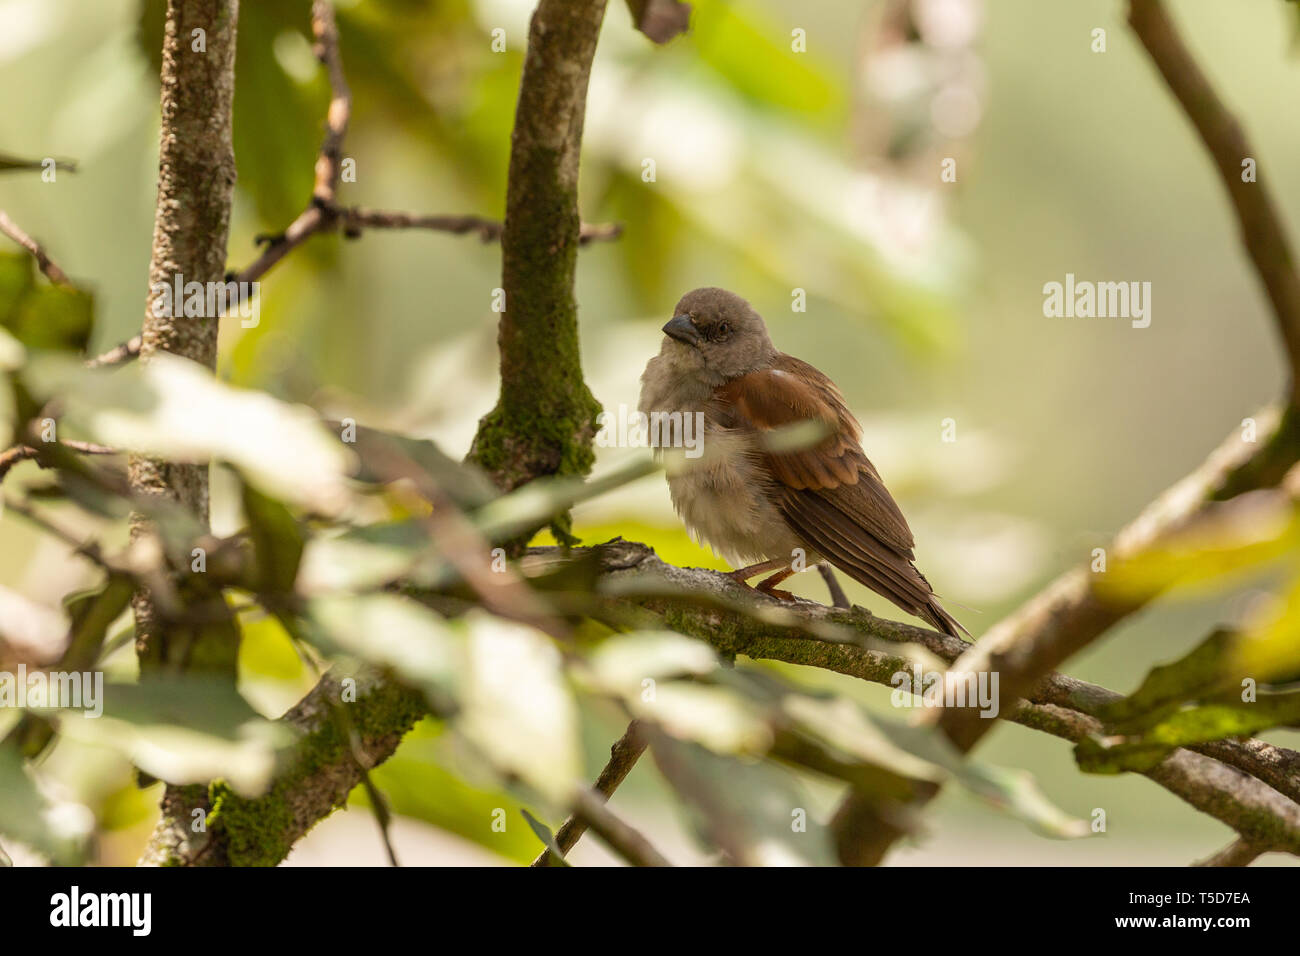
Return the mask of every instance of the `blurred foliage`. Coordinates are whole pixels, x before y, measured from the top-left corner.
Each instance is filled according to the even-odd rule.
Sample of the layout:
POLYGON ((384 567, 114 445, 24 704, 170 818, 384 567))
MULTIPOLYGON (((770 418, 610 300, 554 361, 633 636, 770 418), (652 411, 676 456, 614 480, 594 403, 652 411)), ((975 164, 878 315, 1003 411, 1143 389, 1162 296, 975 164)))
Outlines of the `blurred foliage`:
MULTIPOLYGON (((1152 668, 1136 691, 1102 710, 1103 732, 1086 738, 1076 746, 1076 757, 1082 770, 1104 773, 1149 770, 1178 747, 1255 735, 1275 727, 1300 727, 1300 635, 1300 505, 1290 491, 1274 490, 1247 493, 1222 504, 1160 545, 1118 565, 1101 581, 1101 592, 1141 600, 1171 588, 1175 595, 1221 589, 1253 580, 1271 586, 1268 599, 1258 600, 1239 627, 1219 628, 1178 660, 1152 668)), ((1287 481, 1287 488, 1295 489, 1297 470, 1287 481)))
MULTIPOLYGON (((798 796, 800 773, 838 780, 890 800, 906 799, 916 782, 953 779, 1050 836, 1081 836, 1087 828, 1054 809, 1025 777, 962 761, 935 730, 920 730, 877 718, 850 701, 807 691, 762 669, 725 667, 710 646, 674 633, 587 631, 580 648, 527 624, 554 594, 599 586, 582 560, 521 584, 528 597, 451 572, 468 561, 497 562, 489 548, 543 517, 636 480, 653 468, 639 459, 590 481, 539 481, 499 498, 430 443, 367 428, 356 434, 298 408, 213 381, 187 361, 162 355, 124 370, 93 370, 43 354, 9 373, 38 404, 58 394, 69 429, 97 443, 185 460, 213 459, 234 465, 245 527, 225 540, 199 533, 190 517, 162 508, 151 512, 159 530, 137 535, 122 554, 98 557, 111 570, 106 587, 79 600, 60 668, 92 670, 132 589, 148 583, 171 621, 251 626, 250 599, 269 615, 257 642, 240 657, 253 695, 258 675, 297 676, 283 652, 285 640, 298 645, 311 667, 367 668, 419 690, 440 722, 417 735, 375 778, 396 788, 397 811, 422 816, 495 850, 515 854, 536 846, 497 839, 516 809, 535 808, 526 829, 545 836, 544 818, 558 818, 587 777, 580 714, 592 705, 643 720, 664 778, 678 791, 705 844, 735 862, 829 862, 833 848, 820 826, 791 827, 806 802, 798 796), (436 530, 462 507, 471 539, 459 538, 437 574, 422 584, 401 576, 446 546, 436 530), (424 513, 444 522, 426 527, 418 517, 394 524, 374 504, 409 496, 411 488, 427 498, 424 513), (488 611, 439 611, 466 588, 488 611), (432 803, 415 796, 431 774, 451 780, 432 803), (359 554, 378 545, 379 575, 359 554), (199 428, 179 426, 200 407, 199 428), (212 589, 226 590, 213 618, 212 589), (459 488, 459 503, 439 489, 459 488), (465 804, 446 803, 449 788, 465 804)), ((230 683, 198 675, 163 674, 104 686, 103 714, 84 714, 70 701, 27 702, 29 714, 0 745, 15 794, 0 809, 0 831, 62 860, 71 850, 35 797, 19 761, 65 742, 113 751, 151 776, 177 785, 223 779, 245 796, 261 794, 294 751, 296 734, 268 720, 230 683), (31 732, 52 723, 58 734, 31 732)), ((77 462, 71 473, 106 495, 118 488, 112 467, 77 462)), ((41 501, 81 501, 56 485, 45 487, 41 501)), ((662 583, 644 584, 662 597, 662 583)))
MULTIPOLYGON (((600 491, 628 492, 638 464, 593 487, 552 486, 498 502, 429 436, 452 417, 469 423, 490 404, 491 360, 465 360, 452 338, 491 328, 485 293, 495 282, 496 252, 456 238, 368 236, 345 247, 337 237, 314 238, 266 279, 258 328, 223 330, 223 376, 286 400, 203 382, 180 366, 87 375, 69 358, 92 336, 92 296, 44 284, 25 255, 0 255, 0 364, 22 388, 3 395, 7 427, 22 426, 44 400, 64 401, 59 433, 188 461, 213 457, 233 467, 213 496, 219 539, 204 539, 242 632, 239 699, 206 685, 157 685, 157 700, 134 693, 129 621, 104 621, 120 596, 102 580, 62 613, 67 640, 110 670, 125 704, 102 723, 42 711, 61 731, 35 765, 0 746, 0 832, 60 862, 83 859, 93 833, 141 826, 157 800, 128 779, 133 760, 176 782, 221 774, 253 791, 293 749, 269 724, 313 684, 318 667, 366 665, 424 691, 437 715, 422 722, 372 776, 395 809, 523 863, 563 814, 562 786, 594 775, 603 749, 577 739, 638 713, 658 720, 654 762, 706 852, 756 862, 824 862, 830 857, 815 812, 797 835, 789 813, 845 779, 896 797, 917 780, 951 779, 1052 836, 1078 829, 1013 771, 957 761, 934 741, 865 712, 848 681, 743 663, 723 668, 705 645, 652 632, 593 638, 579 650, 493 616, 459 619, 411 596, 425 590, 463 602, 467 591, 424 523, 434 507, 375 468, 359 442, 340 444, 338 419, 289 402, 349 409, 447 494, 486 538, 600 491), (496 684, 481 647, 522 651, 515 676, 496 684), (432 348, 455 358, 431 373, 415 356, 432 348), (658 708, 641 699, 641 680, 654 673, 658 708), (508 747, 516 726, 529 747, 508 747)), ((685 283, 721 282, 783 309, 795 287, 807 290, 810 313, 778 317, 793 351, 817 348, 861 399, 902 402, 911 441, 897 452, 890 487, 955 482, 969 473, 976 404, 963 405, 962 443, 934 451, 932 413, 954 394, 905 358, 976 348, 963 373, 986 382, 1011 434, 1036 449, 1004 493, 1010 506, 1038 495, 1061 528, 1103 527, 1201 439, 1189 426, 1161 430, 1134 413, 1138 379, 1175 417, 1221 430, 1204 401, 1233 418, 1249 389, 1271 387, 1247 348, 1225 397, 1169 392, 1127 338, 1124 350, 1018 322, 1007 289, 1034 288, 1064 260, 1094 265, 1103 252, 1161 277, 1146 254, 1159 245, 1135 221, 1153 195, 1186 204, 1193 175, 1161 166, 1167 190, 1152 191, 1140 147, 1116 156, 1112 138, 1048 132, 1065 112, 1139 143, 1154 111, 1132 89, 1148 67, 1111 57, 1109 72, 1086 71, 1092 106, 1069 102, 1058 85, 1078 62, 1064 58, 1045 74, 1039 53, 1025 54, 1024 31, 1059 41, 1096 12, 997 6, 1009 27, 991 36, 1005 115, 1021 116, 1019 136, 999 127, 984 145, 995 204, 975 186, 971 219, 996 241, 979 272, 987 298, 971 303, 969 253, 940 196, 845 144, 867 64, 823 51, 862 40, 841 11, 800 9, 840 34, 793 54, 787 12, 752 4, 700 0, 689 35, 660 50, 630 29, 622 6, 611 7, 592 82, 581 196, 585 218, 629 225, 618 244, 583 250, 584 338, 612 344, 590 371, 633 384, 645 357, 611 335, 620 319, 665 313, 685 283), (1124 457, 1112 430, 1129 417, 1152 467, 1125 477, 1124 494, 1102 482, 1107 469, 1071 456, 1124 457), (1089 215, 1052 199, 1063 181, 1077 182, 1089 215), (1058 441, 1064 409, 1080 408, 1072 443, 1058 441), (643 180, 643 159, 658 159, 658 180, 643 180)), ((363 0, 339 5, 343 60, 354 97, 347 151, 362 172, 341 203, 500 216, 528 3, 409 0, 363 0), (491 52, 489 31, 507 29, 507 51, 491 52)), ((1091 741, 1097 770, 1139 767, 1181 741, 1208 740, 1289 722, 1292 689, 1266 685, 1254 706, 1240 700, 1239 677, 1282 681, 1293 662, 1300 597, 1287 562, 1296 545, 1293 512, 1273 501, 1267 514, 1114 572, 1115 586, 1218 595, 1224 586, 1258 582, 1284 596, 1221 639, 1156 672, 1107 719, 1122 743, 1091 741)), ((281 231, 307 203, 329 90, 311 49, 306 3, 249 3, 242 5, 234 121, 238 188, 230 266, 254 257, 253 234, 281 231)), ((129 187, 154 165, 157 89, 96 105, 110 145, 93 158, 117 177, 99 203, 73 197, 76 229, 102 205, 105 222, 87 224, 75 269, 119 290, 100 318, 136 330, 142 263, 117 259, 119 246, 147 253, 151 189, 129 187)), ((130 573, 188 573, 198 530, 180 514, 121 497, 119 457, 75 466, 68 456, 53 473, 15 470, 7 487, 37 511, 124 561, 125 513, 149 506, 164 542, 130 573)), ((633 497, 581 525, 589 541, 621 536, 652 543, 669 563, 724 566, 633 497)), ((164 0, 141 0, 133 53, 156 84, 164 0)), ((14 69, 35 72, 61 42, 99 48, 104 28, 68 22, 14 69)), ((1244 334, 1242 290, 1226 281, 1202 307, 1244 334)), ((1200 260, 1164 235, 1178 278, 1225 261, 1217 245, 1200 260)), ((930 117, 924 97, 883 140, 913 142, 930 117)), ((973 561, 1009 579, 1016 555, 1040 576, 1049 566, 1016 551, 973 561)), ((22 568, 53 539, 34 531, 9 548, 22 568)), ((53 590, 66 582, 35 560, 23 587, 53 590)), ((1287 99, 1234 69, 1227 72, 1258 102, 1287 99)), ((102 90, 121 88, 139 63, 117 60, 102 90)), ((1185 308, 1186 340, 1218 342, 1185 308)), ((1226 382, 1222 347, 1206 347, 1226 382)), ((1151 337, 1162 359, 1177 342, 1151 337)), ((40 167, 0 157, 0 169, 40 167)), ((1060 539, 1069 562, 1081 541, 1060 539)))
POLYGON ((37 282, 35 265, 32 257, 24 253, 0 253, 0 325, 26 347, 36 349, 83 351, 91 336, 94 311, 93 296, 79 289, 37 282))

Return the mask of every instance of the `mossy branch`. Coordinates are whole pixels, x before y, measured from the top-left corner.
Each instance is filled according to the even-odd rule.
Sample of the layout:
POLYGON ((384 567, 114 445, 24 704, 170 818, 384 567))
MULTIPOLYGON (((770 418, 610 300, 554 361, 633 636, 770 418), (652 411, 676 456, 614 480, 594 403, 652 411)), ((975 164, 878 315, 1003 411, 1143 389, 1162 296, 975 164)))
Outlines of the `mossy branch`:
POLYGON ((143 865, 206 866, 273 866, 285 859, 293 845, 320 820, 345 804, 350 791, 362 781, 365 772, 391 756, 401 739, 429 709, 420 693, 368 674, 357 674, 346 698, 343 676, 327 673, 307 696, 280 720, 299 735, 292 762, 278 774, 268 793, 256 798, 243 798, 219 781, 209 786, 169 787, 164 802, 164 812, 141 861, 143 865), (336 710, 345 706, 351 727, 341 726, 336 710), (197 808, 206 812, 205 830, 195 826, 197 808))
POLYGON ((541 0, 532 18, 512 138, 502 247, 504 306, 499 323, 501 389, 496 407, 481 421, 469 456, 505 491, 546 474, 586 475, 594 462, 593 442, 599 405, 587 387, 582 374, 574 283, 580 228, 577 194, 579 161, 589 75, 606 0, 541 0))

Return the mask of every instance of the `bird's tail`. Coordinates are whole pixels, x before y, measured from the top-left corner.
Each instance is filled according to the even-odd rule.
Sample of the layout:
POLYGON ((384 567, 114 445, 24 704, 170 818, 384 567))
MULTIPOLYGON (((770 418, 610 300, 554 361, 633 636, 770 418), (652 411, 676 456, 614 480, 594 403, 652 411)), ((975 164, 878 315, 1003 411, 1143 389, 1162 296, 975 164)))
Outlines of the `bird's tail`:
POLYGON ((931 595, 928 605, 923 608, 921 616, 940 631, 949 635, 960 638, 964 635, 967 639, 972 637, 969 631, 947 612, 939 601, 937 597, 931 595))

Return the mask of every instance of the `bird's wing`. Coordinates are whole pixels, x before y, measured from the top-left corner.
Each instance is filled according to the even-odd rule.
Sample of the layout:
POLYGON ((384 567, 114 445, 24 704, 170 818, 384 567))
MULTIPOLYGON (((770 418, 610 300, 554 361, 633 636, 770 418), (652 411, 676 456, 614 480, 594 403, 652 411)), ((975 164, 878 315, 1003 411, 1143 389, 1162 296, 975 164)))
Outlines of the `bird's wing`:
POLYGON ((860 428, 834 384, 813 366, 783 354, 770 368, 739 377, 717 389, 718 411, 727 425, 762 432, 809 420, 825 423, 831 434, 813 447, 788 452, 762 451, 760 456, 777 489, 777 504, 787 524, 815 550, 851 577, 946 633, 957 636, 966 630, 943 609, 924 576, 914 565, 913 536, 899 508, 860 446, 860 428))
POLYGON ((899 508, 859 444, 861 429, 834 383, 814 367, 790 356, 781 355, 772 367, 744 375, 720 387, 716 392, 736 420, 734 424, 763 432, 809 420, 825 423, 831 434, 814 446, 787 452, 765 452, 762 459, 772 477, 781 489, 788 508, 801 513, 799 524, 829 522, 834 530, 870 553, 882 547, 910 560, 914 538, 899 508))

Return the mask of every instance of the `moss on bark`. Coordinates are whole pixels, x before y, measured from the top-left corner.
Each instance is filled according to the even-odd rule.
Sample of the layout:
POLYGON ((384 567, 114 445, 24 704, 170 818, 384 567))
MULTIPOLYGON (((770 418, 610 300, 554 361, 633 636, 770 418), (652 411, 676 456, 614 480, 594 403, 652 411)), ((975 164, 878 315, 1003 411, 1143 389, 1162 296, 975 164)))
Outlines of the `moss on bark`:
POLYGON ((505 491, 544 475, 586 475, 595 461, 592 446, 600 407, 583 380, 574 284, 580 228, 577 198, 578 168, 588 80, 606 0, 542 0, 532 18, 512 140, 505 225, 502 238, 504 306, 499 325, 501 388, 497 406, 482 419, 469 456, 505 491))

